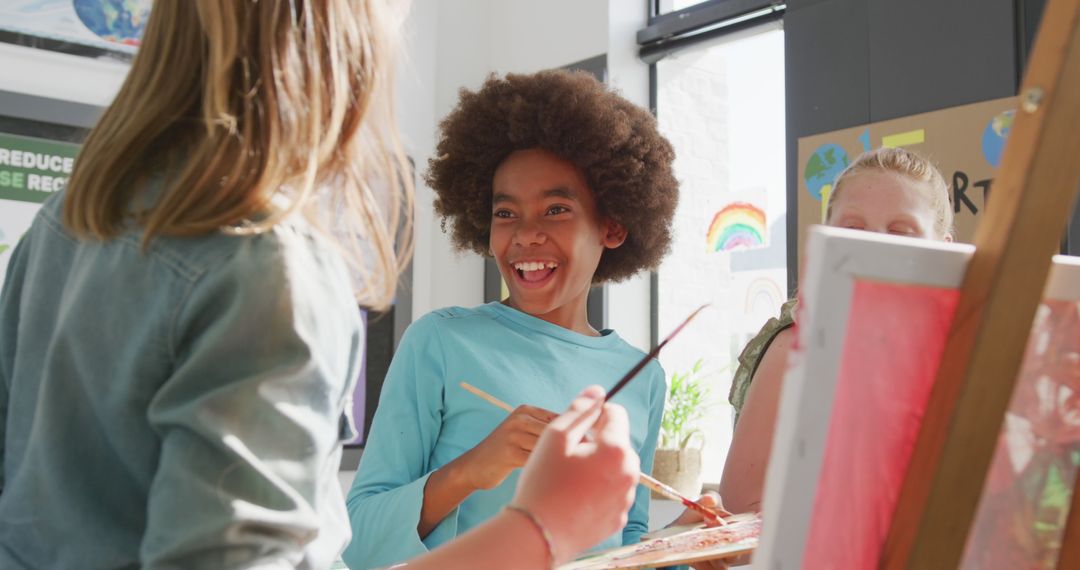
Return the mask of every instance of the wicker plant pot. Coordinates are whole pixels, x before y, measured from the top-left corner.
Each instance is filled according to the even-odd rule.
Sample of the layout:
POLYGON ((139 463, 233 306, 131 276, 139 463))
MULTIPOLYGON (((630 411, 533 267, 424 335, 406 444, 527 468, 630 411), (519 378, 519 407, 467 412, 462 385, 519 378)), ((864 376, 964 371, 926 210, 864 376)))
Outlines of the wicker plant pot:
MULTIPOLYGON (((672 487, 682 494, 693 499, 699 497, 702 487, 702 449, 684 447, 680 449, 656 449, 652 476, 672 487)), ((652 498, 666 498, 653 491, 652 498)))

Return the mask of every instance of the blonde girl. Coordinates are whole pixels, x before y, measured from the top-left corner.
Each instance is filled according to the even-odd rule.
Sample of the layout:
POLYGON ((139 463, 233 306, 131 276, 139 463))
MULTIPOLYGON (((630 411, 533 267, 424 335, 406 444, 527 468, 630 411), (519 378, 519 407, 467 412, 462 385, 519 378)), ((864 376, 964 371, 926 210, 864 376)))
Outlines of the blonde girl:
MULTIPOLYGON (((85 142, 67 190, 48 199, 13 253, 0 300, 0 568, 180 567, 185 568, 327 568, 351 535, 337 476, 342 441, 352 435, 345 409, 357 374, 364 338, 355 303, 382 308, 389 300, 410 244, 395 242, 412 206, 406 165, 394 135, 391 70, 404 11, 392 0, 157 0, 141 48, 119 93, 85 142)), ((604 436, 582 447, 580 428, 559 423, 546 440, 516 507, 467 540, 519 544, 536 568, 564 559, 622 525, 636 475, 624 417, 618 409, 595 410, 596 390, 581 397, 569 417, 583 416, 604 436), (549 481, 568 483, 568 469, 608 474, 578 478, 607 508, 588 525, 537 508, 546 500, 564 503, 582 491, 562 492, 549 481)), ((468 556, 437 552, 416 567, 498 566, 501 550, 472 547, 468 556)))

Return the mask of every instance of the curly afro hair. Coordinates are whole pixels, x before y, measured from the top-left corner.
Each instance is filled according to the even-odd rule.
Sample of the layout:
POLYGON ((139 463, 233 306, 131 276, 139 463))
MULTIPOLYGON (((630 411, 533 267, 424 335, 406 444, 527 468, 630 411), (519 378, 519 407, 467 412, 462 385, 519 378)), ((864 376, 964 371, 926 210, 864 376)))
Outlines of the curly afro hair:
POLYGON ((592 282, 620 281, 646 269, 655 269, 671 245, 670 227, 678 197, 678 184, 672 172, 673 147, 658 131, 653 115, 619 96, 585 72, 552 70, 531 74, 509 74, 503 79, 490 75, 478 92, 461 91, 459 104, 440 125, 442 135, 425 179, 436 194, 435 209, 442 219, 443 230, 450 221, 454 246, 488 256, 495 169, 514 151, 541 148, 575 165, 582 171, 596 201, 600 215, 620 224, 629 233, 621 247, 604 251, 592 282))

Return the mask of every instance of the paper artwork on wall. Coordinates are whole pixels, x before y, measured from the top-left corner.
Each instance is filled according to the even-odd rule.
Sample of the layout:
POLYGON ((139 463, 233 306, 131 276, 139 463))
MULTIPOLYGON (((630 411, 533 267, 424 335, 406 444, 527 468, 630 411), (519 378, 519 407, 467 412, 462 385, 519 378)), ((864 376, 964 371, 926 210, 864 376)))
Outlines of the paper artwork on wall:
POLYGON ((707 231, 706 239, 708 251, 713 252, 728 252, 736 250, 756 249, 767 245, 768 229, 764 210, 756 205, 746 202, 735 202, 727 205, 714 215, 707 231))

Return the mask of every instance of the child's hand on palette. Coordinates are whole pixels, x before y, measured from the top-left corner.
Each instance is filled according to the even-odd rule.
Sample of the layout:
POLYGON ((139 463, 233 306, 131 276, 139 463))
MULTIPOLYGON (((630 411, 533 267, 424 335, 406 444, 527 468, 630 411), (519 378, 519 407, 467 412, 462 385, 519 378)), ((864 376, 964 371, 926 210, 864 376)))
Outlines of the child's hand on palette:
MULTIPOLYGON (((669 527, 676 526, 705 522, 707 527, 719 526, 719 521, 713 520, 705 520, 700 512, 687 508, 682 514, 668 525, 669 527)), ((696 502, 701 505, 719 512, 722 517, 731 515, 724 508, 721 497, 716 493, 709 491, 697 499, 696 502)))
POLYGON ((503 482, 513 470, 524 466, 536 445, 540 434, 558 414, 536 407, 524 405, 518 407, 480 443, 464 455, 466 473, 471 486, 477 489, 491 489, 503 482))
POLYGON ((567 412, 553 420, 540 438, 532 457, 522 473, 513 503, 533 513, 551 533, 558 562, 564 562, 623 528, 627 522, 628 512, 633 503, 640 470, 640 461, 629 442, 629 420, 625 409, 616 404, 597 405, 604 396, 604 389, 591 385, 575 399, 567 412))
MULTIPOLYGON (((704 521, 702 515, 696 511, 687 508, 670 526, 676 526, 697 523, 704 521)), ((712 492, 708 492, 697 499, 698 503, 704 506, 724 511, 722 500, 718 494, 712 492)), ((728 565, 722 560, 710 560, 692 564, 691 567, 695 570, 728 570, 728 565)), ((711 520, 705 520, 706 526, 718 526, 719 522, 711 520)))

